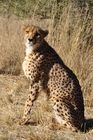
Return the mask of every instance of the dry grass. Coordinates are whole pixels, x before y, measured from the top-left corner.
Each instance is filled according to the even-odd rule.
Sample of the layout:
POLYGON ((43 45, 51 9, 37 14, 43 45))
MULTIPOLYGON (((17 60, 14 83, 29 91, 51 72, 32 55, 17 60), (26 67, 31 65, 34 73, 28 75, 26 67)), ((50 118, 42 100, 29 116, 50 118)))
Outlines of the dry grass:
POLYGON ((91 128, 93 125, 92 117, 93 115, 93 95, 92 97, 93 91, 93 38, 92 40, 93 34, 93 30, 92 26, 93 22, 92 17, 92 9, 86 2, 83 7, 78 1, 77 3, 73 1, 65 7, 64 7, 60 17, 56 22, 55 18, 59 12, 55 12, 55 5, 52 5, 52 11, 50 15, 51 18, 47 19, 43 19, 38 16, 35 16, 35 13, 38 7, 35 7, 35 10, 31 19, 19 19, 18 17, 12 16, 5 17, 1 16, 0 19, 0 74, 5 74, 0 76, 0 91, 1 89, 0 98, 0 140, 63 140, 61 139, 67 140, 71 139, 72 140, 80 140, 78 139, 87 140, 92 140, 93 135, 93 131, 92 129, 85 134, 77 133, 78 134, 65 130, 57 131, 48 129, 51 122, 51 111, 45 97, 41 92, 41 94, 33 108, 32 116, 32 120, 37 122, 35 127, 34 125, 22 126, 18 125, 18 122, 22 114, 25 101, 27 97, 28 91, 28 83, 22 75, 21 65, 24 57, 24 50, 25 48, 23 40, 22 27, 25 24, 35 24, 40 26, 49 30, 49 34, 47 40, 51 46, 53 46, 62 58, 67 65, 72 69, 77 76, 81 84, 85 102, 85 117, 92 120, 88 121, 91 128), (11 76, 7 75, 11 73, 11 76), (20 75, 22 76, 15 76, 20 75))

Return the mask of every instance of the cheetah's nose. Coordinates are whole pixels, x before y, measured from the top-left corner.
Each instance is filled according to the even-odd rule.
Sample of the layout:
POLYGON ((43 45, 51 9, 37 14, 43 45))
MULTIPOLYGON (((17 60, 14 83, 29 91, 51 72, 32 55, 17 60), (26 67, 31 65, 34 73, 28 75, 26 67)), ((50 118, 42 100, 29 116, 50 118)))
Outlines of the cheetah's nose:
POLYGON ((32 42, 34 40, 29 38, 29 40, 28 38, 29 42, 32 42))

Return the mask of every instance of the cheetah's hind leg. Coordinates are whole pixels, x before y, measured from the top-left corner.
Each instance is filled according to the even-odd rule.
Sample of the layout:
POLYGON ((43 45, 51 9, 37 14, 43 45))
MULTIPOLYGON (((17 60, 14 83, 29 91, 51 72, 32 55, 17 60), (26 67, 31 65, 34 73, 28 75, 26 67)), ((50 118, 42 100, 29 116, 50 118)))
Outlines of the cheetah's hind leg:
POLYGON ((78 130, 79 129, 75 127, 71 120, 72 118, 71 119, 72 115, 71 117, 69 106, 68 106, 63 102, 62 101, 57 99, 57 100, 53 102, 55 102, 53 106, 53 112, 55 119, 57 123, 56 124, 58 125, 56 125, 58 128, 59 129, 67 128, 73 131, 73 132, 77 132, 78 130))

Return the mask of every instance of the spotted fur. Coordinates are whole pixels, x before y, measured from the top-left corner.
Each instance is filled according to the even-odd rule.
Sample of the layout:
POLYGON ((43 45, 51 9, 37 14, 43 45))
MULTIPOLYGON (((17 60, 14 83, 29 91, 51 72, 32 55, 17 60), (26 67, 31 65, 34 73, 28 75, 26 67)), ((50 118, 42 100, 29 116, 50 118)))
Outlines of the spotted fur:
POLYGON ((48 95, 53 109, 52 109, 54 117, 56 120, 60 125, 64 125, 68 128, 72 129, 73 130, 81 130, 81 127, 84 121, 84 107, 83 98, 80 85, 78 80, 73 72, 67 67, 59 56, 53 48, 46 42, 44 38, 47 36, 48 32, 47 30, 45 31, 43 30, 39 27, 32 25, 30 26, 26 26, 24 29, 25 34, 26 54, 24 61, 22 66, 23 66, 24 73, 27 78, 30 79, 30 93, 26 102, 25 105, 24 113, 22 123, 24 124, 28 122, 30 117, 31 109, 33 102, 39 94, 40 90, 44 90, 48 91, 48 95))

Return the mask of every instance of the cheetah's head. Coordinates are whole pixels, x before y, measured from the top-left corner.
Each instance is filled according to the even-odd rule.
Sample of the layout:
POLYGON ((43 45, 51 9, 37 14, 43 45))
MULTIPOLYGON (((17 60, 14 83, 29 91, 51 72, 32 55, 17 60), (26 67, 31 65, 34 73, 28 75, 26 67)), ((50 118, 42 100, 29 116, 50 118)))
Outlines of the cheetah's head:
POLYGON ((42 30, 40 27, 32 25, 27 25, 29 26, 25 26, 23 29, 25 33, 25 38, 24 36, 26 48, 26 54, 30 54, 34 51, 38 49, 36 48, 39 48, 44 39, 48 34, 48 31, 46 30, 42 30))

